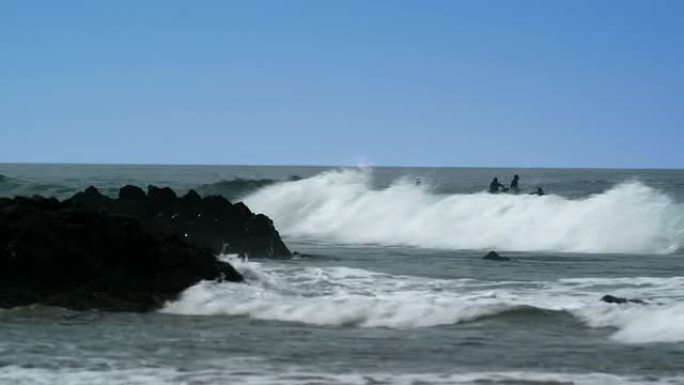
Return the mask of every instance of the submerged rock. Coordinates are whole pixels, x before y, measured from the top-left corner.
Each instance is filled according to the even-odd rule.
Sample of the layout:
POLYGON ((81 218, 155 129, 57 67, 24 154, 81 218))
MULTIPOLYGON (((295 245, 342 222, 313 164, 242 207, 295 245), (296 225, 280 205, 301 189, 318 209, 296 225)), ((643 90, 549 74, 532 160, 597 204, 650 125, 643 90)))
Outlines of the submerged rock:
POLYGON ((132 217, 140 221, 147 230, 158 235, 173 234, 193 244, 209 248, 215 253, 234 253, 242 256, 275 258, 292 256, 269 218, 261 214, 255 214, 241 202, 233 204, 221 196, 210 196, 203 198, 192 189, 184 197, 178 197, 172 189, 149 186, 146 194, 140 187, 127 185, 121 188, 118 199, 112 199, 101 194, 93 187, 89 187, 86 191, 78 193, 67 201, 77 207, 95 211, 132 217))
MULTIPOLYGON (((202 280, 242 281, 242 277, 230 264, 219 261, 212 250, 193 245, 171 232, 151 232, 138 218, 114 214, 116 203, 100 194, 92 187, 68 201, 62 202, 41 197, 6 199, 0 200, 0 307, 8 308, 39 303, 78 310, 89 309, 124 311, 146 311, 158 308, 166 301, 174 299, 180 292, 202 280)), ((139 193, 128 188, 123 195, 130 201, 142 199, 139 193)))
POLYGON ((618 297, 611 295, 604 295, 601 299, 601 301, 608 303, 621 304, 633 303, 640 304, 645 304, 646 302, 642 300, 638 299, 631 299, 623 297, 618 297))
POLYGON ((490 251, 489 253, 485 255, 482 259, 485 260, 504 261, 511 261, 511 258, 499 255, 498 253, 494 251, 490 251))

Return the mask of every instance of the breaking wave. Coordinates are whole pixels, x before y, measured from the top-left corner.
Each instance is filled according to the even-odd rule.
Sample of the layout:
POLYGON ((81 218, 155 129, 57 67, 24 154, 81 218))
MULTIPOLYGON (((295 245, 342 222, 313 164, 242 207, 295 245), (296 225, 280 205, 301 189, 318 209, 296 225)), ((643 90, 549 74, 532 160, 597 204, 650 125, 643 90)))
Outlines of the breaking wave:
POLYGON ((374 189, 372 169, 346 169, 326 172, 310 178, 266 186, 245 198, 245 202, 255 210, 269 215, 283 234, 293 238, 310 238, 350 244, 402 245, 429 248, 458 249, 492 249, 516 251, 537 251, 664 254, 680 250, 684 236, 684 207, 665 194, 638 182, 628 182, 617 185, 607 191, 580 199, 570 199, 555 195, 544 196, 477 193, 469 194, 438 194, 426 183, 418 185, 407 178, 399 179, 385 189, 374 189))
POLYGON ((487 281, 471 279, 439 279, 381 273, 346 267, 303 267, 299 265, 246 262, 224 256, 247 278, 246 284, 203 282, 186 290, 178 301, 167 304, 163 312, 181 314, 246 316, 254 319, 324 325, 356 327, 416 328, 465 323, 487 319, 519 324, 522 317, 525 323, 538 321, 539 328, 549 324, 548 317, 562 317, 581 322, 589 327, 613 329, 611 339, 624 343, 673 342, 684 341, 684 307, 681 302, 684 291, 684 277, 660 278, 652 277, 563 279, 547 281, 487 281), (620 305, 602 303, 599 298, 608 291, 621 296, 644 298, 648 303, 620 305))

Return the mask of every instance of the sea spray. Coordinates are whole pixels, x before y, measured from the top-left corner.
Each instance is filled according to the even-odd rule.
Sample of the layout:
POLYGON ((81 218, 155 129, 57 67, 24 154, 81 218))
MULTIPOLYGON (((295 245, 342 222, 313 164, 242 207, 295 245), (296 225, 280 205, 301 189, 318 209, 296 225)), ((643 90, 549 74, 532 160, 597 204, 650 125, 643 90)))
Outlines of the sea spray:
POLYGON ((244 199, 249 206, 270 216, 284 235, 296 238, 311 238, 349 244, 397 245, 460 250, 469 249, 492 249, 518 251, 538 251, 665 254, 679 249, 682 243, 684 224, 684 208, 665 194, 638 182, 622 183, 602 193, 579 199, 570 199, 555 195, 546 196, 478 193, 468 194, 438 194, 426 183, 419 184, 402 177, 385 189, 373 189, 372 169, 345 169, 325 172, 311 178, 267 186, 244 199))
POLYGON ((622 325, 621 329, 613 335, 614 339, 621 342, 630 343, 669 342, 675 342, 684 341, 684 304, 680 303, 667 305, 645 311, 640 311, 622 325))

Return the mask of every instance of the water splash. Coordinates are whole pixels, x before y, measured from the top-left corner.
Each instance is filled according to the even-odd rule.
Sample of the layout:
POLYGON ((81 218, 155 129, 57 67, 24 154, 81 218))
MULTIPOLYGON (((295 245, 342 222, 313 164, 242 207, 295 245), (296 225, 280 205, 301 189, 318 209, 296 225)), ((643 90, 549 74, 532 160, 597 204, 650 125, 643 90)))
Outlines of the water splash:
POLYGON ((373 189, 371 169, 346 169, 326 172, 304 180, 280 183, 265 187, 247 197, 245 201, 252 209, 269 215, 282 233, 289 237, 312 238, 350 244, 398 245, 450 249, 493 249, 517 251, 541 251, 666 254, 681 249, 684 233, 684 208, 665 194, 638 182, 629 182, 617 185, 602 193, 575 200, 553 195, 544 196, 477 193, 471 194, 437 194, 426 184, 417 184, 405 177, 381 190, 373 189))

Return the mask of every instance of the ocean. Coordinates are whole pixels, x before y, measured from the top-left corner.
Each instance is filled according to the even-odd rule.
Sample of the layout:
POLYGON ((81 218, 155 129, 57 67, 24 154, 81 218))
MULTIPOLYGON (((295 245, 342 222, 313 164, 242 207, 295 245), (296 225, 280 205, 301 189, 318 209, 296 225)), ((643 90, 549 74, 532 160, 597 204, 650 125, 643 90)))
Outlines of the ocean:
POLYGON ((512 169, 439 168, 86 165, 28 165, 0 164, 0 196, 39 195, 65 198, 91 185, 112 196, 125 184, 169 186, 181 194, 193 188, 201 194, 220 194, 271 217, 290 249, 301 254, 289 260, 252 259, 245 262, 224 254, 247 279, 245 284, 203 282, 185 291, 179 299, 150 314, 83 312, 37 306, 0 311, 0 384, 499 384, 684 384, 684 170, 512 169), (486 194, 493 176, 506 183, 519 173, 521 194, 486 194), (609 304, 599 300, 604 294, 640 299, 645 303, 609 304), (481 260, 490 249, 513 259, 509 262, 481 260), (545 189, 546 196, 529 195, 538 187, 545 189))

